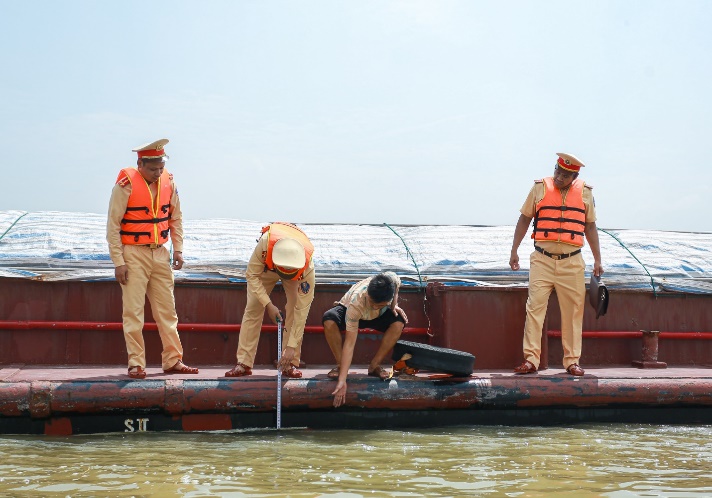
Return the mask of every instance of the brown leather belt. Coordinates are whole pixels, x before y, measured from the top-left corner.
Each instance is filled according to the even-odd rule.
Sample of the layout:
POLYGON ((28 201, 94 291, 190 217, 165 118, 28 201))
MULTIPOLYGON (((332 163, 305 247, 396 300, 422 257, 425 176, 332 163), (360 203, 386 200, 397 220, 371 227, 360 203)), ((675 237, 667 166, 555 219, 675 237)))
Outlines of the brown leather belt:
POLYGON ((575 255, 581 253, 581 248, 573 252, 565 254, 557 254, 551 253, 535 245, 535 250, 555 260, 559 260, 566 259, 575 255))

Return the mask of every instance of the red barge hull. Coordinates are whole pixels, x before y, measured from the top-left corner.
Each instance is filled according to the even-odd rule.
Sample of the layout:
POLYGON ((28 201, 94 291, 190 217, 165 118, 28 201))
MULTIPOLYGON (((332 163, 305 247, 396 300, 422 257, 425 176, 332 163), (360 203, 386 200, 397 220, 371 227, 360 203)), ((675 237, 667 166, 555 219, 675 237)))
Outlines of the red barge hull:
MULTIPOLYGON (((534 375, 516 376, 508 372, 477 372, 469 378, 432 379, 422 375, 415 379, 382 381, 366 376, 363 369, 354 370, 349 381, 346 405, 337 409, 332 406, 334 382, 326 377, 327 368, 310 368, 308 377, 282 381, 282 426, 318 428, 384 428, 490 424, 534 424, 541 425, 597 422, 712 423, 712 370, 695 368, 639 371, 619 368, 589 369, 583 378, 573 378, 561 370, 548 370, 534 375)), ((3 381, 0 385, 0 430, 5 433, 62 435, 113 432, 174 431, 198 431, 275 428, 276 419, 276 376, 273 370, 256 370, 254 376, 238 379, 222 378, 223 369, 203 368, 198 378, 169 377, 152 368, 146 380, 124 380, 123 368, 102 367, 71 370, 64 368, 15 368, 2 369, 3 381)))
MULTIPOLYGON (((339 428, 384 428, 487 424, 545 424, 590 421, 623 422, 712 423, 712 296, 675 293, 658 294, 612 290, 608 315, 597 320, 589 308, 585 311, 582 365, 587 372, 583 378, 572 378, 561 369, 560 323, 556 296, 551 297, 543 342, 542 368, 550 367, 536 375, 514 376, 510 371, 520 360, 526 288, 483 287, 428 283, 426 288, 405 287, 400 302, 410 317, 405 339, 470 352, 476 356, 476 371, 470 379, 430 379, 422 372, 418 379, 381 382, 357 368, 350 377, 347 404, 335 410, 331 405, 334 384, 325 375, 333 360, 321 332, 320 315, 349 288, 343 284, 319 284, 309 318, 302 356, 308 365, 303 379, 283 381, 282 427, 339 428), (660 331, 656 353, 669 368, 657 370, 640 369, 630 366, 643 355, 642 330, 660 331)), ((176 283, 176 299, 186 363, 202 367, 199 376, 165 376, 158 367, 160 342, 147 306, 145 334, 150 377, 140 381, 129 380, 122 365, 126 358, 121 327, 121 295, 116 282, 45 282, 0 278, 0 433, 67 434, 106 432, 224 430, 275 427, 276 418, 276 376, 273 369, 258 368, 250 378, 226 379, 222 374, 234 364, 240 323, 246 300, 245 284, 176 283)), ((364 366, 376 350, 380 334, 365 332, 359 335, 354 362, 364 366)), ((276 357, 276 336, 269 325, 263 332, 256 364, 269 365, 276 357)), ((276 305, 284 307, 284 294, 276 289, 273 296, 276 305)))

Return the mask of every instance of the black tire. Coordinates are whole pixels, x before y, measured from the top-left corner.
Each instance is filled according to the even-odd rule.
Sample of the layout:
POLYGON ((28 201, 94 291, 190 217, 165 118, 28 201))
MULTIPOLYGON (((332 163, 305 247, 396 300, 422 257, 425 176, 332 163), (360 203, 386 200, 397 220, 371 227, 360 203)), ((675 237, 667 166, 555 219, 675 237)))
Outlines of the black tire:
POLYGON ((413 357, 405 362, 409 367, 439 372, 448 373, 458 376, 467 376, 471 375, 474 369, 475 356, 469 353, 456 350, 432 346, 425 344, 399 340, 394 347, 392 357, 393 361, 399 361, 404 354, 409 354, 413 357))

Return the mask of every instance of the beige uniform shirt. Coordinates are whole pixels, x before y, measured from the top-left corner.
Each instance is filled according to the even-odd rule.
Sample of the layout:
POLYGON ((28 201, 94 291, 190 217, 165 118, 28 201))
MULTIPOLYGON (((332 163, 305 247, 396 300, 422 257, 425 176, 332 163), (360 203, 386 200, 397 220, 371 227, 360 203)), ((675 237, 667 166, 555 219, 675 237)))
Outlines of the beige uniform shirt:
MULTIPOLYGON (((107 222, 107 234, 106 236, 109 247, 109 253, 112 261, 116 267, 123 266, 125 263, 123 256, 123 246, 120 233, 121 227, 121 220, 123 219, 132 189, 129 182, 124 187, 116 183, 112 190, 109 206, 107 222)), ((171 179, 173 190, 173 195, 171 196, 169 212, 171 217, 168 222, 170 231, 170 236, 172 243, 174 252, 183 252, 183 238, 182 215, 178 193, 174 182, 171 179)))
MULTIPOLYGON (((520 210, 521 214, 534 219, 536 212, 536 205, 544 198, 546 191, 546 185, 542 182, 536 182, 530 191, 527 198, 522 206, 520 210)), ((590 223, 596 221, 595 206, 591 189, 593 188, 584 184, 582 194, 585 211, 585 222, 590 223)), ((543 249, 554 254, 563 254, 572 252, 576 248, 570 244, 554 241, 536 241, 536 244, 543 249)), ((565 200, 565 193, 562 192, 562 196, 565 200)))
MULTIPOLYGON (((367 293, 368 286, 373 277, 369 277, 353 285, 340 301, 333 303, 336 305, 341 304, 347 308, 346 315, 346 331, 358 332, 358 324, 359 320, 372 320, 382 315, 387 309, 387 307, 374 310, 369 305, 367 293)), ((401 285, 401 281, 397 274, 390 272, 384 272, 396 285, 394 300, 401 285)), ((391 307, 395 306, 392 300, 391 307)))
MULTIPOLYGON (((248 295, 256 298, 263 307, 272 302, 265 288, 260 277, 265 272, 265 262, 269 240, 269 236, 266 232, 259 240, 249 260, 246 271, 247 291, 248 295)), ((293 329, 290 333, 290 342, 289 346, 296 347, 303 334, 308 313, 314 294, 313 292, 302 293, 297 291, 297 299, 294 311, 294 316, 292 324, 293 329)), ((313 290, 315 283, 315 277, 313 257, 307 269, 302 277, 302 281, 307 282, 313 290)))

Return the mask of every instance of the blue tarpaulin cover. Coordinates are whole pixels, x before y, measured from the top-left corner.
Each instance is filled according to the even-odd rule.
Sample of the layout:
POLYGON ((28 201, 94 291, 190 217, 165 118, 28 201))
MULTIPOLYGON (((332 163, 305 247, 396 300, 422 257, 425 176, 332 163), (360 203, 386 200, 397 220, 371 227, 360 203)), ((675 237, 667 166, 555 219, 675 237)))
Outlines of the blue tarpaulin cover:
MULTIPOLYGON (((353 282, 363 277, 387 270, 395 271, 411 285, 424 285, 429 281, 482 286, 527 286, 529 257, 533 246, 527 237, 519 248, 521 271, 512 271, 508 265, 514 226, 481 226, 317 224, 296 224, 307 233, 315 247, 314 259, 318 282, 353 282)), ((109 257, 106 239, 106 216, 88 213, 0 211, 0 277, 45 280, 94 280, 113 279, 113 265, 109 257)), ((712 294, 712 233, 700 233, 620 229, 604 229, 599 232, 605 282, 610 289, 630 289, 651 292, 678 292, 712 294)), ((244 272, 261 230, 269 221, 252 221, 237 219, 184 220, 184 268, 175 272, 176 280, 227 281, 244 281, 244 272)), ((588 275, 592 268, 593 258, 587 246, 582 249, 588 275)))

